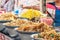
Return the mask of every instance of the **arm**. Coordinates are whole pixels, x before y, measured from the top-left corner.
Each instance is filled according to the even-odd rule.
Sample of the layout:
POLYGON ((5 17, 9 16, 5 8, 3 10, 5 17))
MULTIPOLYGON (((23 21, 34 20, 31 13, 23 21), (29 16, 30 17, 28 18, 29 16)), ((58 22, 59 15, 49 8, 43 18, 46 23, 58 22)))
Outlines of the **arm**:
POLYGON ((4 9, 7 11, 12 11, 14 8, 14 2, 16 1, 12 0, 10 0, 4 5, 4 9))
POLYGON ((1 7, 3 7, 6 1, 6 0, 1 1, 3 0, 1 0, 0 8, 1 7))
POLYGON ((49 17, 45 17, 47 18, 40 18, 40 22, 43 22, 51 26, 53 23, 53 19, 49 17))
POLYGON ((22 6, 22 8, 26 9, 24 8, 28 9, 31 9, 40 10, 40 6, 22 6))

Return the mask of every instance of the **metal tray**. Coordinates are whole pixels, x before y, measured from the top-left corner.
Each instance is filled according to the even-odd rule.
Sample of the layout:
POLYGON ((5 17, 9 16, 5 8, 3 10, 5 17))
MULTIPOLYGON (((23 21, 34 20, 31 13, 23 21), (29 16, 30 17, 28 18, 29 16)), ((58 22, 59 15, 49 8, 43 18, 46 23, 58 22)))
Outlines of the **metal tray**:
POLYGON ((11 22, 11 20, 0 20, 0 24, 1 23, 11 22))
POLYGON ((9 26, 5 25, 5 27, 10 28, 18 28, 20 26, 9 26))
POLYGON ((29 32, 21 31, 15 30, 19 33, 26 34, 36 34, 40 32, 29 32))

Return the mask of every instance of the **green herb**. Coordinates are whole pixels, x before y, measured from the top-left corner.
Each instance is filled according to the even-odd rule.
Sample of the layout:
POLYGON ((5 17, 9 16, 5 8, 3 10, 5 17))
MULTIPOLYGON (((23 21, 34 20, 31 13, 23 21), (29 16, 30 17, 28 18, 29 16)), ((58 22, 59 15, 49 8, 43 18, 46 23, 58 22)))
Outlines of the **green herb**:
POLYGON ((54 34, 50 34, 50 36, 54 38, 54 34))

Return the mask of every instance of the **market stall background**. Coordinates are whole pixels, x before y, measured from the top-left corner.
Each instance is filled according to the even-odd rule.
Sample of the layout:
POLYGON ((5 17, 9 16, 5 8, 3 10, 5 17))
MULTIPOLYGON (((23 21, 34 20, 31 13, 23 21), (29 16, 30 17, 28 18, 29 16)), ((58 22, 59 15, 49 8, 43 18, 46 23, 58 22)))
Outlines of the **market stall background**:
MULTIPOLYGON (((24 3, 24 2, 20 3, 20 0, 15 0, 15 4, 13 3, 14 4, 14 7, 12 11, 11 10, 10 11, 8 9, 11 9, 9 8, 7 9, 7 12, 5 10, 3 10, 3 8, 0 9, 1 12, 0 13, 4 13, 0 15, 0 26, 1 26, 0 30, 4 33, 5 33, 5 35, 9 36, 10 38, 12 38, 13 40, 32 40, 32 38, 31 38, 31 34, 35 34, 34 32, 36 32, 36 31, 40 31, 40 30, 38 30, 40 28, 36 29, 36 27, 40 27, 40 26, 38 26, 40 21, 39 20, 37 20, 38 21, 37 24, 35 24, 36 23, 31 21, 31 20, 28 20, 29 19, 21 18, 21 17, 19 17, 18 15, 15 15, 17 13, 17 14, 20 14, 22 12, 23 8, 21 8, 23 6, 19 4, 24 4, 28 6, 30 6, 30 5, 37 5, 35 4, 37 2, 34 0, 35 2, 34 4, 33 3, 31 4, 27 1, 24 3), (15 28, 18 28, 16 32, 15 28), (2 29, 5 29, 5 30, 2 30, 2 29), (22 33, 21 33, 21 30, 22 30, 22 33), (28 5, 26 4, 29 3, 28 5), (33 32, 30 31, 32 30, 33 32), (17 26, 19 26, 19 28, 17 26), (17 31, 19 31, 18 33, 17 31), (9 35, 6 35, 9 34, 9 35), (28 21, 26 22, 26 21, 28 21), (29 28, 31 28, 29 29, 29 28), (6 33, 8 33, 6 34, 6 33), (7 13, 7 14, 6 13, 7 13), (11 14, 12 13, 12 14, 11 14), (6 23, 7 22, 7 23, 6 23), (7 25, 6 25, 7 24, 7 25), (38 25, 37 25, 38 24, 38 25), (23 25, 23 26, 22 26, 23 25), (21 29, 20 29, 21 28, 21 29), (36 29, 36 30, 35 29, 36 29), (20 32, 20 33, 19 32, 20 32), (30 32, 30 33, 29 33, 30 32), (27 34, 28 33, 28 34, 27 34)), ((46 17, 46 15, 44 16, 44 14, 43 13, 47 10, 42 8, 45 8, 46 5, 45 4, 46 3, 46 0, 44 1, 43 0, 39 0, 40 11, 39 12, 35 10, 29 9, 27 13, 30 13, 30 11, 33 13, 36 13, 37 15, 40 15, 40 17, 45 18, 46 17), (40 14, 37 14, 40 13, 40 14), (43 5, 44 4, 44 5, 43 5), (31 11, 32 10, 32 11, 31 11), (35 11, 35 12, 34 12, 35 11), (43 14, 43 15, 42 14, 43 14)), ((59 33, 59 28, 56 28, 56 30, 58 30, 59 33)), ((42 26, 41 28, 46 28, 42 26)), ((45 25, 47 28, 49 28, 49 26, 48 27, 45 25)), ((1 4, 1 1, 0 1, 0 4, 1 4)), ((40 19, 40 18, 37 18, 37 19, 40 19)), ((12 5, 10 4, 10 6, 12 5)), ((43 23, 41 25, 43 24, 44 25, 43 23)), ((7 8, 7 6, 6 7, 7 8)), ((25 11, 27 11, 25 10, 25 11)), ((25 14, 25 15, 27 15, 25 14)), ((34 15, 34 16, 36 16, 34 15)), ((11 1, 11 0, 10 0, 11 1)), ((22 0, 21 0, 22 1, 22 0)), ((29 17, 30 18, 30 17, 29 17)), ((41 29, 42 30, 42 29, 41 29)), ((46 30, 47 31, 47 30, 46 30)), ((37 33, 36 34, 37 34, 37 33)))
MULTIPOLYGON (((16 12, 17 14, 19 10, 19 13, 21 13, 21 9, 22 10, 20 6, 20 0, 15 0, 14 9, 14 10, 10 12, 13 12, 15 14, 16 12)), ((30 35, 25 34, 21 34, 19 33, 20 36, 22 40, 31 40, 30 37, 30 35), (25 38, 25 36, 26 36, 26 37, 25 38)), ((8 12, 8 9, 11 9, 9 8, 7 9, 5 11, 2 7, 0 10, 0 13, 5 13, 6 11, 7 10, 8 12)), ((42 10, 42 0, 40 0, 40 5, 39 3, 40 6, 41 11, 40 9, 41 12, 42 10)), ((11 29, 9 33, 10 33, 15 34, 15 30, 13 33, 12 30, 14 29, 11 29)), ((0 1, 0 5, 1 3, 2 0, 0 1)), ((29 1, 25 2, 26 3, 29 1)), ((6 8, 8 7, 7 5, 6 8)), ((1 25, 2 27, 2 22, 1 25)), ((4 2, 3 1, 3 3, 4 3, 4 2)), ((11 4, 10 3, 10 5, 11 5, 11 4)), ((10 35, 11 35, 12 34, 10 34, 10 35)))

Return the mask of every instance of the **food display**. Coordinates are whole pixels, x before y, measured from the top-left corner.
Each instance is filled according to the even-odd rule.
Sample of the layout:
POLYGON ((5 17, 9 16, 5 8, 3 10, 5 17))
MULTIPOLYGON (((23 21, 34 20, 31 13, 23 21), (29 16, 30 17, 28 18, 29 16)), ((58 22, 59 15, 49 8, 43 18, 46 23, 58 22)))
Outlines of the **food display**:
MULTIPOLYGON (((13 30, 15 30, 16 32, 18 32, 18 33, 24 33, 24 34, 33 34, 33 35, 31 35, 31 38, 33 38, 33 40, 35 39, 37 39, 37 40, 60 40, 60 33, 58 34, 54 28, 51 25, 47 25, 47 22, 52 22, 46 17, 46 15, 44 16, 45 15, 35 10, 29 9, 27 12, 27 13, 24 13, 21 15, 21 18, 18 18, 17 15, 11 13, 5 13, 5 14, 2 14, 0 15, 0 21, 10 21, 10 22, 8 22, 3 24, 4 26, 6 26, 6 28, 9 27, 11 29, 11 28, 15 28, 13 30), (39 22, 33 22, 33 21, 31 21, 31 19, 35 17, 35 19, 37 20, 37 19, 40 19, 40 20, 38 20, 39 22), (40 16, 41 18, 47 18, 48 19, 48 21, 45 21, 45 22, 43 21, 44 19, 42 20, 42 19, 40 19, 40 16), (25 20, 25 19, 21 19, 21 18, 27 18, 30 19, 30 20, 27 20, 27 19, 25 20), (13 20, 11 21, 11 20, 13 20), (28 14, 27 13, 28 13, 28 14), (30 14, 31 13, 31 14, 30 14), (33 13, 34 13, 34 14, 33 13), (42 22, 41 22, 42 21, 42 22), (46 22, 46 23, 45 22, 46 22), (38 34, 37 34, 38 33, 38 34)), ((50 24, 51 24, 51 23, 50 24)))
POLYGON ((25 23, 26 23, 26 21, 19 19, 15 20, 14 20, 10 22, 4 23, 4 25, 9 26, 19 26, 25 23))
MULTIPOLYGON (((58 34, 52 26, 48 25, 45 23, 44 22, 33 22, 29 20, 24 20, 24 19, 18 19, 17 16, 11 13, 9 13, 10 14, 6 13, 6 14, 2 14, 0 15, 0 20, 13 20, 11 22, 4 23, 4 26, 6 26, 6 29, 7 27, 12 27, 12 28, 15 27, 15 29, 12 30, 18 31, 18 34, 20 32, 21 33, 22 32, 22 33, 26 33, 27 34, 27 33, 34 34, 32 36, 33 39, 39 39, 39 40, 57 40, 57 39, 60 40, 60 34, 58 34), (35 33, 38 33, 38 34, 34 35, 35 33)), ((36 14, 36 16, 35 17, 37 18, 36 16, 43 18, 47 16, 43 16, 43 14, 40 15, 39 14, 36 14), (39 16, 38 16, 39 15, 39 16)), ((31 18, 28 18, 31 19, 31 18)), ((32 14, 34 13, 34 12, 32 14)), ((29 14, 29 15, 31 15, 29 14)), ((31 11, 31 10, 30 10, 31 11)), ((28 13, 29 13, 29 12, 28 13)), ((37 13, 37 12, 36 12, 37 13)), ((25 14, 24 15, 25 15, 25 14)), ((33 18, 33 17, 32 17, 33 18)), ((50 22, 50 21, 49 21, 50 22)))
POLYGON ((60 34, 56 33, 56 31, 54 30, 53 30, 46 32, 42 32, 39 34, 35 34, 31 35, 32 38, 37 39, 38 39, 38 40, 42 38, 42 40, 60 40, 60 34))
MULTIPOLYGON (((48 0, 0 0, 0 40, 60 40, 60 27, 57 21, 59 21, 59 19, 58 16, 56 19, 55 17, 55 12, 56 14, 55 10, 56 10, 52 5, 48 5, 51 3, 49 1, 49 4, 45 2, 48 0), (57 19, 58 19, 58 20, 54 20, 57 19), (56 24, 58 25, 55 25, 56 24)), ((57 5, 59 3, 56 3, 57 1, 54 3, 57 4, 55 6, 59 7, 59 5, 57 5)), ((52 2, 51 4, 53 4, 52 2)))
POLYGON ((49 31, 53 29, 49 27, 51 26, 49 26, 44 23, 36 23, 34 24, 24 24, 24 25, 19 27, 19 28, 16 29, 19 31, 30 32, 40 32, 49 31))
POLYGON ((33 40, 36 40, 34 39, 39 40, 60 40, 60 33, 57 33, 55 29, 52 27, 48 25, 44 24, 44 27, 41 23, 42 27, 41 26, 42 30, 40 29, 41 30, 39 34, 35 34, 31 35, 31 38, 33 38, 33 40))
POLYGON ((31 9, 26 10, 25 12, 21 13, 22 14, 18 16, 21 17, 31 19, 35 17, 39 18, 37 17, 43 17, 43 13, 37 10, 31 9))
POLYGON ((0 20, 4 21, 5 20, 13 20, 17 19, 17 16, 15 14, 11 13, 7 12, 9 13, 4 13, 0 15, 0 20))
MULTIPOLYGON (((48 25, 45 23, 44 22, 33 22, 29 20, 24 20, 24 19, 18 19, 17 16, 11 13, 8 14, 7 12, 6 14, 2 14, 0 15, 0 20, 13 20, 11 22, 4 23, 4 26, 6 26, 6 29, 7 27, 12 27, 12 28, 15 27, 15 29, 12 30, 18 31, 18 34, 20 32, 20 33, 23 33, 26 34, 29 33, 34 35, 31 35, 33 39, 37 39, 37 40, 60 40, 60 33, 58 34, 52 26, 48 25), (37 33, 35 34, 35 33, 37 33), (38 33, 38 34, 37 34, 38 33)), ((41 18, 43 17, 43 18, 47 16, 43 16, 41 15, 41 16, 39 14, 36 14, 36 16, 39 15, 41 18)), ((29 12, 28 12, 29 13, 29 12)), ((30 14, 29 14, 30 15, 30 14)), ((33 18, 33 17, 32 17, 33 18)), ((31 18, 30 18, 31 19, 31 18)), ((50 22, 50 21, 49 22, 50 22)))

